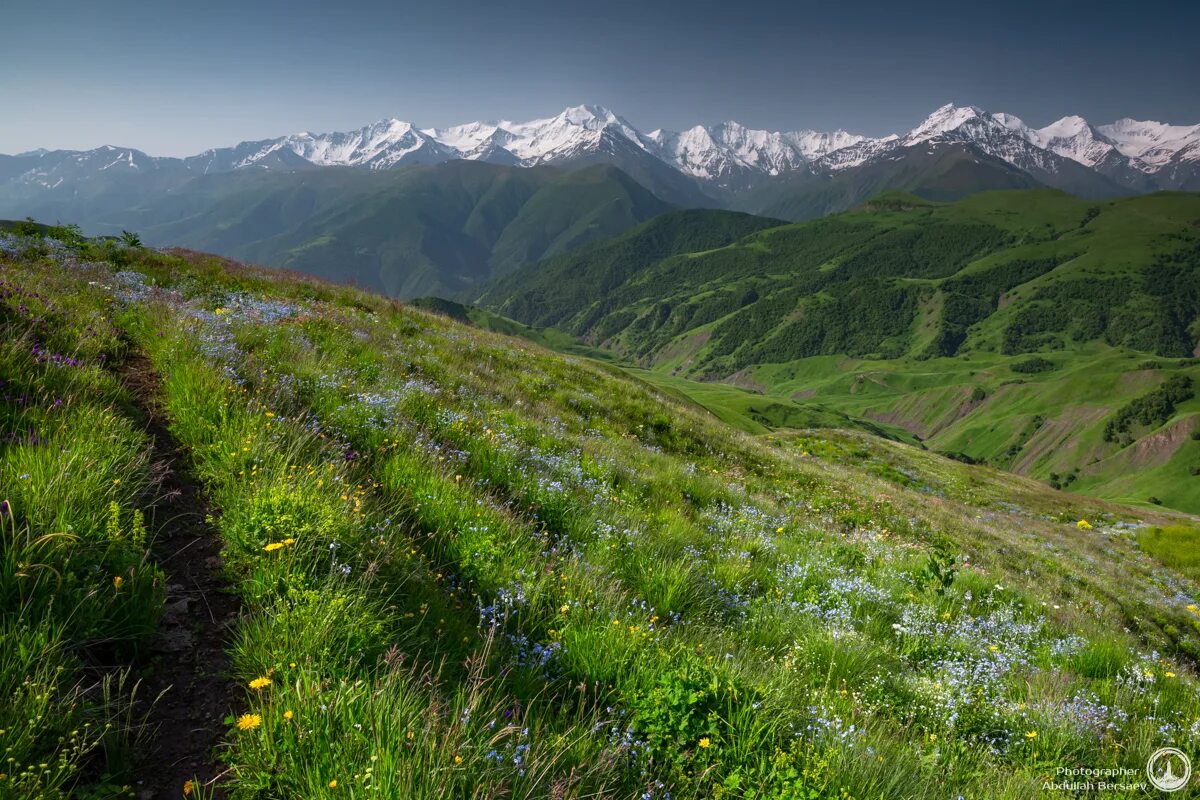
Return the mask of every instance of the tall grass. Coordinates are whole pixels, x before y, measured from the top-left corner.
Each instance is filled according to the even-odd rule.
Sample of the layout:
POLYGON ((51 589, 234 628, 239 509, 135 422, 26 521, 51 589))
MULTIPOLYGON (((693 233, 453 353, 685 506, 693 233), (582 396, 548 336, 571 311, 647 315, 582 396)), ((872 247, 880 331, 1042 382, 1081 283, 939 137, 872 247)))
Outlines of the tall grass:
POLYGON ((164 594, 160 572, 149 559, 144 507, 153 493, 147 440, 128 411, 128 400, 112 367, 122 354, 119 332, 106 321, 108 294, 79 286, 75 277, 52 268, 8 267, 0 284, 0 553, 0 783, 0 795, 16 797, 59 797, 86 790, 95 798, 119 794, 134 762, 138 738, 144 731, 143 710, 132 711, 137 681, 129 675, 154 633, 164 594))

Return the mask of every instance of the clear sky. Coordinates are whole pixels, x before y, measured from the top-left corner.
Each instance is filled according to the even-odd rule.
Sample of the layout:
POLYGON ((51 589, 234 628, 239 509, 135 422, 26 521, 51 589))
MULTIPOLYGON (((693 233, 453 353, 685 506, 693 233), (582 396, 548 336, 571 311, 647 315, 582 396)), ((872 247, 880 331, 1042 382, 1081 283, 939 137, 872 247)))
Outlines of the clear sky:
POLYGON ((733 119, 753 127, 835 129, 878 135, 906 130, 945 101, 1007 111, 1039 126, 1071 113, 1099 124, 1124 116, 1186 124, 1200 123, 1200 2, 1005 2, 903 3, 862 0, 841 3, 617 0, 549 1, 245 0, 4 0, 0 23, 0 152, 122 144, 160 155, 185 155, 211 147, 300 131, 344 130, 394 116, 428 128, 479 119, 548 117, 570 104, 597 103, 610 107, 644 130, 687 127, 733 119))

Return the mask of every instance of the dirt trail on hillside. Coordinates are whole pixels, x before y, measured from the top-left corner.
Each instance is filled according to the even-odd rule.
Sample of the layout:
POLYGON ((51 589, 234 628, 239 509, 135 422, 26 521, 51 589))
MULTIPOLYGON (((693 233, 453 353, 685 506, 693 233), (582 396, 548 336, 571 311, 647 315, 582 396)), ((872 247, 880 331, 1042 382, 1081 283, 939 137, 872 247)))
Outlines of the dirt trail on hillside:
POLYGON ((144 418, 147 433, 153 440, 153 460, 160 473, 160 496, 153 511, 153 556, 166 576, 168 591, 152 665, 143 681, 142 696, 150 700, 158 698, 148 720, 157 729, 147 740, 151 749, 141 754, 133 790, 138 800, 180 800, 187 780, 210 784, 222 772, 214 754, 225 728, 224 719, 234 706, 235 691, 225 650, 229 631, 238 614, 238 602, 223 580, 218 532, 205 521, 208 509, 204 494, 191 473, 187 456, 167 428, 167 418, 158 401, 158 376, 148 359, 139 353, 128 358, 120 373, 144 418))

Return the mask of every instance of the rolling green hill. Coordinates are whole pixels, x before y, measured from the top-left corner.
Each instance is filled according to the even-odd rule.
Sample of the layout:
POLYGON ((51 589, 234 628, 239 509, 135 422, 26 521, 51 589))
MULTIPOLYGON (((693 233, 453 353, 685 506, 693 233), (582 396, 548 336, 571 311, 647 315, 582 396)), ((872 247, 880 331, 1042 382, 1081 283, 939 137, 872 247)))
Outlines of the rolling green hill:
POLYGON ((1052 190, 979 194, 948 205, 891 193, 848 213, 800 224, 765 228, 726 246, 697 245, 662 255, 653 221, 615 240, 522 269, 496 283, 479 300, 486 307, 535 327, 551 326, 657 374, 732 383, 776 399, 809 401, 863 419, 900 426, 933 447, 1103 496, 1200 510, 1200 444, 1190 438, 1199 418, 1200 402, 1187 397, 1107 438, 1105 428, 1122 409, 1176 374, 1196 378, 1200 331, 1200 195, 1168 193, 1103 202, 1084 201, 1052 190), (598 284, 595 276, 612 274, 617 280, 598 284))
MULTIPOLYGON (((1156 748, 1192 740, 1200 714, 1197 519, 1162 509, 1120 506, 859 432, 789 431, 751 435, 618 368, 462 324, 472 310, 442 302, 439 315, 356 289, 189 252, 165 253, 58 229, 0 233, 0 584, 1 796, 16 798, 162 797, 603 800, 844 800, 848 798, 1037 800, 1052 764, 1140 772, 1156 748)), ((1160 408, 1150 400, 1118 416, 1117 430, 1160 408)), ((1144 797, 1137 787, 1110 793, 1121 800, 1144 797)))

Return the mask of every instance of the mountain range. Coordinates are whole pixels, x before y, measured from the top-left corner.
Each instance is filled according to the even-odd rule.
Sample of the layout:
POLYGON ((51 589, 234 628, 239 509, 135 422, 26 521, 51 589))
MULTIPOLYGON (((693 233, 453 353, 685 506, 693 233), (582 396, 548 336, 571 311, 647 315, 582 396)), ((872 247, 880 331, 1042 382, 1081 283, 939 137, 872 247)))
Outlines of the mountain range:
POLYGON ((1112 181, 1112 190, 1185 189, 1196 185, 1200 167, 1200 127, 1124 119, 1096 127, 1079 116, 1068 116, 1042 128, 1033 129, 1013 114, 988 112, 976 107, 946 104, 906 133, 874 138, 837 129, 830 132, 753 130, 733 121, 675 132, 659 129, 644 133, 607 108, 593 105, 573 106, 552 117, 522 122, 507 121, 473 122, 446 128, 424 128, 396 119, 386 119, 352 131, 317 134, 306 132, 209 150, 186 158, 153 157, 135 149, 108 146, 86 151, 39 151, 0 157, 0 181, 50 191, 92 173, 120 170, 193 176, 247 169, 295 169, 310 166, 348 166, 377 170, 462 159, 512 166, 565 165, 604 157, 617 165, 650 160, 696 180, 703 191, 715 199, 759 185, 764 181, 798 171, 832 174, 858 168, 908 148, 965 144, 1049 183, 1060 173, 1088 169, 1112 181))
POLYGON ((790 222, 852 209, 882 191, 901 190, 932 201, 951 201, 979 191, 1053 187, 1084 198, 1098 199, 1163 190, 1200 188, 1200 128, 1125 119, 1099 127, 1073 116, 1036 130, 1010 114, 987 112, 972 106, 944 105, 902 136, 869 137, 841 130, 756 131, 734 122, 644 133, 609 109, 586 105, 566 109, 553 117, 523 122, 476 122, 445 128, 422 128, 393 118, 340 134, 302 133, 209 150, 186 158, 156 157, 132 148, 107 146, 85 151, 47 150, 0 156, 0 217, 74 222, 91 235, 137 230, 148 244, 187 246, 245 260, 306 271, 401 297, 462 295, 516 268, 623 231, 670 209, 717 207, 790 222))

